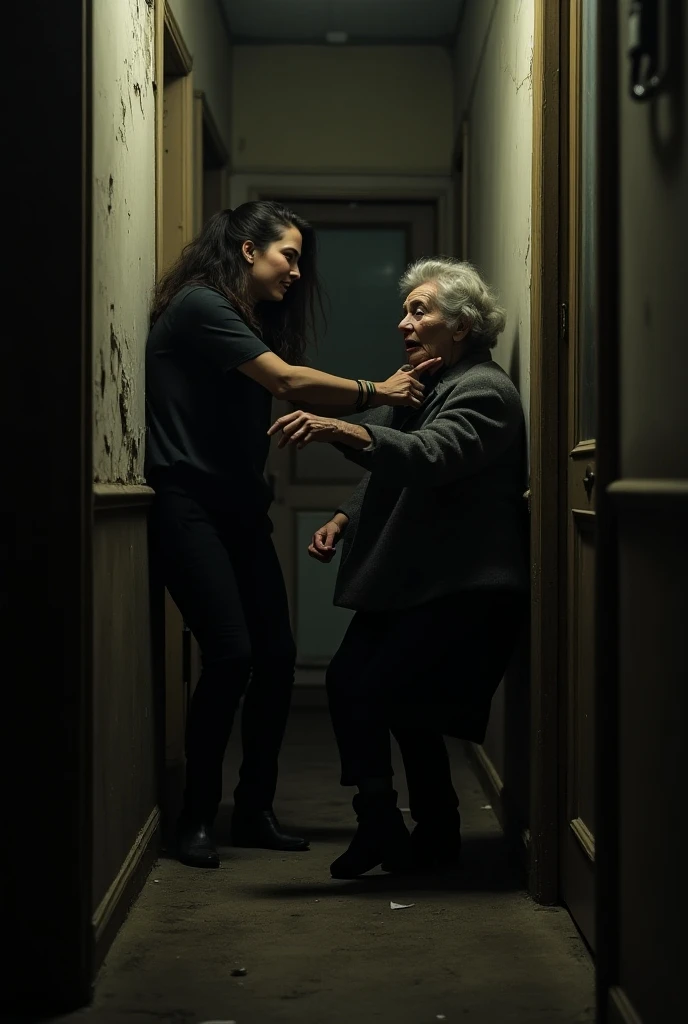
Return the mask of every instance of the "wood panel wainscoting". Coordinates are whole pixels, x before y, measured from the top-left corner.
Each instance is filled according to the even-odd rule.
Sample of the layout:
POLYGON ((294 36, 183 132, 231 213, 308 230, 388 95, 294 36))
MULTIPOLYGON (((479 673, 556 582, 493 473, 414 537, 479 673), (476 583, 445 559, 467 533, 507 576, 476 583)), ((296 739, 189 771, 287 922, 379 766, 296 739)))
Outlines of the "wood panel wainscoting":
POLYGON ((92 915, 95 963, 97 969, 157 856, 160 816, 158 795, 160 756, 161 694, 154 669, 149 578, 147 520, 153 492, 149 487, 133 485, 94 485, 93 564, 93 780, 92 840, 93 844, 92 915))

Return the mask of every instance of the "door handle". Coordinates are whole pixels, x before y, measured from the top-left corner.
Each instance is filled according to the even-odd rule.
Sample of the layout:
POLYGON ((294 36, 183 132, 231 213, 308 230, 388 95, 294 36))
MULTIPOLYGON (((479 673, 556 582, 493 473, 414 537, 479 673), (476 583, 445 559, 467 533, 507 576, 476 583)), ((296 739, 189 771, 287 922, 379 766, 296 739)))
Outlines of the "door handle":
POLYGON ((591 466, 587 465, 583 483, 588 499, 592 498, 591 497, 595 482, 595 474, 591 466))
POLYGON ((628 56, 630 63, 630 75, 629 90, 631 98, 637 102, 642 102, 652 99, 663 90, 667 74, 659 72, 659 6, 660 0, 631 0, 628 17, 628 56))

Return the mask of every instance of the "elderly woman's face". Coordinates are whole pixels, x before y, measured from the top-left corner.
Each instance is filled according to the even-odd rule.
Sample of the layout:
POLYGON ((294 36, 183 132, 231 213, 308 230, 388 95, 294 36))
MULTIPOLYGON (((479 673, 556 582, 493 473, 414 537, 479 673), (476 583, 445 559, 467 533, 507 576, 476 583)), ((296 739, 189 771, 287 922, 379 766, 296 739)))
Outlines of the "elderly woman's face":
POLYGON ((405 315, 399 325, 404 337, 408 363, 413 367, 430 358, 441 357, 445 366, 451 366, 459 358, 461 350, 460 343, 469 331, 453 332, 443 320, 436 304, 436 285, 430 281, 418 287, 409 294, 403 307, 405 315))

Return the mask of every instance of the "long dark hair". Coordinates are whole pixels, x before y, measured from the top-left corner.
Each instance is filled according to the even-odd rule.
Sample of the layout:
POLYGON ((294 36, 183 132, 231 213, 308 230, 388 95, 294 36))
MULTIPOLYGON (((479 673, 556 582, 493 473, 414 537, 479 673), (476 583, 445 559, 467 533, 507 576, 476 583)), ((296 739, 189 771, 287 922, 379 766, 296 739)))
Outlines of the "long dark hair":
POLYGON ((316 237, 310 223, 274 201, 249 201, 234 210, 223 210, 212 215, 196 238, 187 245, 175 263, 162 277, 155 289, 151 313, 151 325, 160 317, 179 290, 189 284, 202 284, 217 290, 226 296, 249 326, 281 357, 294 364, 302 363, 307 344, 315 334, 316 308, 322 312, 322 297, 316 269, 316 237), (299 266, 301 277, 288 291, 283 300, 259 302, 254 309, 250 300, 250 266, 242 255, 242 244, 249 239, 261 252, 280 239, 285 229, 294 226, 302 235, 303 243, 299 266))

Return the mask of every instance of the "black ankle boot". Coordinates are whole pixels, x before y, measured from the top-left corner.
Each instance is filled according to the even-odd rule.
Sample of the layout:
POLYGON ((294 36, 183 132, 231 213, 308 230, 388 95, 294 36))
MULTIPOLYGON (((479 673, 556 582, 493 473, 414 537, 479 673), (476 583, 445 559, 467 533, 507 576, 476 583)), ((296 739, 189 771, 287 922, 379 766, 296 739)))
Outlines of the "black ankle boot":
POLYGON ((309 844, 307 840, 300 837, 290 835, 282 831, 281 827, 272 810, 260 811, 249 811, 235 808, 232 819, 231 828, 231 838, 233 845, 238 847, 261 848, 289 852, 301 852, 309 850, 309 844))
POLYGON ((411 856, 410 861, 399 863, 389 857, 383 864, 383 869, 392 872, 416 871, 430 873, 448 871, 457 867, 460 861, 461 844, 460 819, 459 812, 440 817, 421 820, 414 829, 410 838, 411 856))
POLYGON ((369 795, 358 794, 354 797, 353 805, 357 815, 358 829, 347 851, 333 862, 330 870, 333 878, 344 879, 355 878, 373 869, 388 859, 402 865, 410 861, 410 837, 402 816, 396 806, 397 794, 393 790, 391 794, 369 795))
POLYGON ((202 868, 218 868, 220 863, 219 855, 204 823, 193 823, 183 820, 178 824, 176 848, 179 861, 188 866, 202 868))

